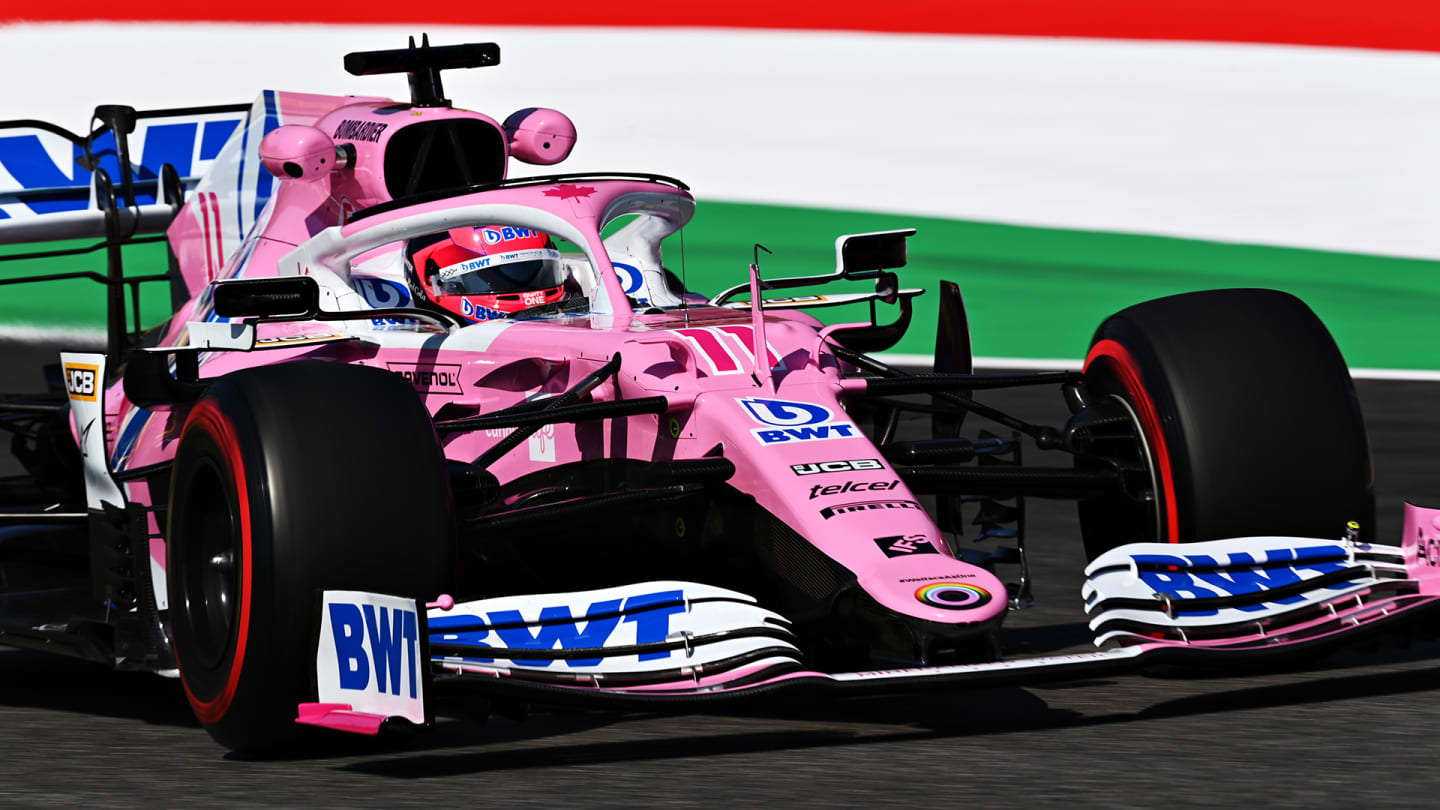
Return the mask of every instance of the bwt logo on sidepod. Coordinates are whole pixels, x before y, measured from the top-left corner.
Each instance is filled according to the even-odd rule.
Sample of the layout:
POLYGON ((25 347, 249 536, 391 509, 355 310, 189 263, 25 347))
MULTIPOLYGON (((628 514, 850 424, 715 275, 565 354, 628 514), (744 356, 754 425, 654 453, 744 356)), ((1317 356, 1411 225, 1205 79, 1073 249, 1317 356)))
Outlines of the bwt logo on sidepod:
POLYGON ((769 445, 830 439, 853 438, 859 435, 855 425, 846 421, 833 421, 834 415, 827 407, 810 403, 758 398, 746 398, 737 400, 756 422, 771 427, 752 429, 752 433, 762 445, 769 445))
POLYGON ((339 685, 342 690, 364 691, 370 689, 372 673, 376 692, 400 695, 407 689, 409 698, 416 698, 420 674, 420 645, 418 617, 415 611, 364 604, 334 602, 327 605, 338 667, 339 685))

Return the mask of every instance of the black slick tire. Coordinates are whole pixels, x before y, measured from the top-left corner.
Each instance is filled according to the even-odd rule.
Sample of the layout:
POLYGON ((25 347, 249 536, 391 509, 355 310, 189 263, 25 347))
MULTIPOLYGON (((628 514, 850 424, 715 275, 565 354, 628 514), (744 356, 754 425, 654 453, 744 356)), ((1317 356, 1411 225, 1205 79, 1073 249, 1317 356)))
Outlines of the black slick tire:
POLYGON ((1274 290, 1234 289, 1183 294, 1138 304, 1109 317, 1095 333, 1085 364, 1085 391, 1090 401, 1108 398, 1123 404, 1138 427, 1154 484, 1155 503, 1145 505, 1122 497, 1080 502, 1082 534, 1090 558, 1121 543, 1141 541, 1189 542, 1230 537, 1269 535, 1332 538, 1342 537, 1348 521, 1359 521, 1365 538, 1373 531, 1374 502, 1369 444, 1353 382, 1333 338, 1312 311, 1296 297, 1274 290))
POLYGON ((296 704, 312 699, 314 617, 320 589, 366 590, 429 599, 450 588, 455 554, 454 521, 445 462, 430 418, 413 389, 398 375, 372 368, 311 361, 238 371, 214 382, 187 417, 175 460, 167 537, 167 582, 172 638, 186 694, 195 713, 217 742, 240 751, 261 751, 279 747, 296 737, 296 704))

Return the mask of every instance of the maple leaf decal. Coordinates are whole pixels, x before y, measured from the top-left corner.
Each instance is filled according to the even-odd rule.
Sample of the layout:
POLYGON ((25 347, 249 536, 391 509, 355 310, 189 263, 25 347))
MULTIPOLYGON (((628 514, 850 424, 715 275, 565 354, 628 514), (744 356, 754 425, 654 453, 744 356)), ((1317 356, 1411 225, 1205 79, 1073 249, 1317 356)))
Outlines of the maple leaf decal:
POLYGON ((557 197, 561 199, 578 199, 590 196, 597 190, 592 187, 581 187, 570 184, 562 184, 544 191, 542 195, 547 196, 557 197))

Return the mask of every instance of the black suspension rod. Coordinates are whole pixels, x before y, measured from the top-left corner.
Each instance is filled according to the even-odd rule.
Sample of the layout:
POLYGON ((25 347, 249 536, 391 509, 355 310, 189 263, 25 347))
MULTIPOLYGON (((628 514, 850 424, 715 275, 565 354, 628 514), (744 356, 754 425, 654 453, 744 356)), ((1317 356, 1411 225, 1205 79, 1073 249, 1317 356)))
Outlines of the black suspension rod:
MULTIPOLYGON (((588 394, 606 380, 612 377, 619 371, 622 356, 617 352, 606 364, 581 380, 577 385, 564 393, 547 401, 546 406, 540 413, 575 404, 582 397, 588 394)), ((547 422, 542 421, 538 423, 516 428, 512 433, 502 439, 475 460, 474 465, 482 469, 487 468, 537 431, 547 422)))
POLYGON ((959 374, 953 375, 917 375, 873 378, 867 379, 867 394, 883 395, 896 395, 943 392, 957 390, 979 390, 1050 384, 1061 384, 1080 381, 1081 376, 1078 372, 1059 371, 1027 374, 987 375, 959 374))
MULTIPOLYGON (((999 410, 982 404, 968 397, 949 391, 934 391, 930 395, 1011 429, 1033 437, 1041 449, 1057 449, 1062 447, 1059 432, 1053 427, 1029 423, 1011 416, 999 410)), ((890 378, 909 378, 913 376, 892 367, 862 353, 851 350, 839 345, 832 345, 832 350, 836 356, 865 370, 890 378)))
POLYGON ((699 489, 699 485, 684 484, 612 493, 551 503, 483 516, 466 521, 463 531, 481 533, 491 530, 509 529, 524 525, 548 523, 569 519, 584 514, 613 509, 617 507, 680 497, 687 495, 699 489))
POLYGON ((585 403, 555 408, 477 416, 437 423, 436 430, 442 434, 486 429, 513 428, 604 419, 634 415, 664 413, 668 408, 668 400, 662 396, 635 399, 585 403))

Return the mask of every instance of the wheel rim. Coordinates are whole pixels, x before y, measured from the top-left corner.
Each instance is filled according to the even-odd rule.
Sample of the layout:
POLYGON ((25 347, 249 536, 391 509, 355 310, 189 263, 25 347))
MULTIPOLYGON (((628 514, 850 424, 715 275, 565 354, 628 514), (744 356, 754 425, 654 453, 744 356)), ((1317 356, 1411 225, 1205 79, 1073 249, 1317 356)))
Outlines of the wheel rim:
POLYGON ((238 524, 217 472, 209 466, 197 471, 192 490, 191 518, 184 538, 182 580, 183 609, 190 629, 189 646, 198 664, 209 670, 217 669, 228 651, 236 624, 238 588, 236 561, 238 524))
POLYGON ((1121 405, 1129 417, 1141 456, 1141 460, 1148 474, 1150 482, 1150 502, 1151 532, 1157 540, 1161 540, 1161 534, 1165 525, 1165 517, 1162 511, 1162 500, 1159 496, 1160 490, 1160 481, 1156 471, 1155 457, 1143 425, 1135 409, 1126 398, 1117 394, 1109 394, 1110 398, 1121 405))

